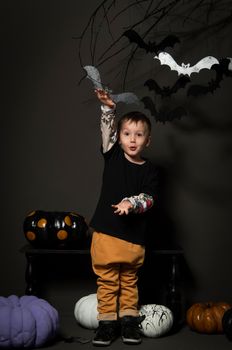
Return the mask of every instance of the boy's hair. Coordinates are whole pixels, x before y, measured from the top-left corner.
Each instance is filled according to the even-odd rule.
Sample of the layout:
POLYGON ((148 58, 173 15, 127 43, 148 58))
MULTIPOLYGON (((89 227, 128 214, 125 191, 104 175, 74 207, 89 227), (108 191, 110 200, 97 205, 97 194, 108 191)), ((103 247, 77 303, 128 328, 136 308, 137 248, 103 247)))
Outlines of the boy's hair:
POLYGON ((120 118, 117 125, 117 130, 118 134, 120 133, 122 126, 125 121, 129 121, 137 123, 140 121, 143 123, 145 123, 147 125, 149 136, 151 132, 151 124, 150 120, 146 115, 141 112, 137 111, 133 111, 128 113, 127 113, 120 118))

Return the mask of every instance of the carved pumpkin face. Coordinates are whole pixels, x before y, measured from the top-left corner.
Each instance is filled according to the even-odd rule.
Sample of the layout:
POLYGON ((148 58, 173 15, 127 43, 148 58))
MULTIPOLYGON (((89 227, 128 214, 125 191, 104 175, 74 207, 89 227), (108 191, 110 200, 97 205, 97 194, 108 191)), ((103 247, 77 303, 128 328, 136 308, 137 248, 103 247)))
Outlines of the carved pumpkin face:
POLYGON ((207 303, 198 303, 194 304, 187 310, 186 319, 187 323, 191 329, 200 333, 205 333, 209 334, 218 333, 223 333, 222 324, 222 319, 225 311, 232 307, 231 305, 225 302, 209 302, 207 303))
POLYGON ((72 212, 51 212, 38 210, 32 212, 28 214, 24 221, 24 233, 26 238, 33 246, 38 247, 44 247, 48 248, 63 247, 71 246, 80 248, 85 244, 87 244, 87 237, 86 233, 88 228, 86 223, 84 217, 76 213, 72 212))

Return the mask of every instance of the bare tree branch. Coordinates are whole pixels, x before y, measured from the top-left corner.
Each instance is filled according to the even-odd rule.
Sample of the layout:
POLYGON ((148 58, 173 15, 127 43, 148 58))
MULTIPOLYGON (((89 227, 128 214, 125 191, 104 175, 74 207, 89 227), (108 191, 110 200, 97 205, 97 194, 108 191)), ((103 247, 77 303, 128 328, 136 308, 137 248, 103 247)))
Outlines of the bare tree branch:
MULTIPOLYGON (((130 49, 132 44, 126 43, 123 39, 126 28, 130 30, 134 29, 138 30, 143 41, 148 38, 152 31, 158 28, 158 24, 167 23, 172 23, 174 25, 182 20, 183 28, 186 23, 191 23, 191 28, 176 29, 176 28, 171 32, 186 38, 199 35, 206 31, 217 28, 222 28, 232 22, 232 2, 227 0, 196 0, 187 2, 183 0, 132 0, 126 3, 119 0, 103 0, 97 7, 91 15, 79 38, 78 54, 81 66, 83 67, 84 55, 86 52, 86 47, 88 44, 90 57, 93 64, 99 67, 117 57, 118 62, 122 61, 122 56, 125 56, 126 62, 120 65, 116 64, 112 69, 118 77, 118 69, 124 72, 123 87, 124 90, 129 72, 130 66, 136 59, 136 55, 138 51, 138 47, 130 49), (127 23, 118 28, 116 35, 113 31, 113 24, 124 15, 132 8, 139 11, 138 13, 139 17, 131 23, 127 23), (106 47, 100 54, 97 51, 100 40, 102 40, 101 34, 106 32, 102 30, 105 29, 109 35, 109 43, 104 36, 106 47), (215 16, 218 12, 219 16, 215 16), (217 17, 216 21, 213 19, 217 17), (117 33, 121 30, 121 33, 117 33)), ((157 29, 157 35, 163 35, 157 29)))

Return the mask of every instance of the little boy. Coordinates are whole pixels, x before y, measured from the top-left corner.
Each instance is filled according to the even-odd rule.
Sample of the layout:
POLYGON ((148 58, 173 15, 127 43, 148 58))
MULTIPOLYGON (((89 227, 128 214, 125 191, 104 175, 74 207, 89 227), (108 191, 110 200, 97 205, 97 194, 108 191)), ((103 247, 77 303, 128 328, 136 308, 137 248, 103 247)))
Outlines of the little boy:
POLYGON ((137 272, 144 262, 145 248, 144 249, 147 218, 147 210, 152 207, 157 189, 157 180, 156 171, 150 162, 141 156, 142 151, 150 145, 151 122, 145 115, 137 111, 128 113, 119 120, 117 130, 115 126, 115 104, 107 92, 97 89, 96 94, 102 105, 101 127, 102 137, 102 152, 105 161, 101 193, 96 209, 90 224, 94 229, 91 246, 91 256, 93 270, 98 277, 97 282, 98 313, 99 325, 93 340, 93 345, 100 346, 107 346, 121 333, 123 342, 129 344, 137 344, 141 343, 140 321, 138 307, 137 272))

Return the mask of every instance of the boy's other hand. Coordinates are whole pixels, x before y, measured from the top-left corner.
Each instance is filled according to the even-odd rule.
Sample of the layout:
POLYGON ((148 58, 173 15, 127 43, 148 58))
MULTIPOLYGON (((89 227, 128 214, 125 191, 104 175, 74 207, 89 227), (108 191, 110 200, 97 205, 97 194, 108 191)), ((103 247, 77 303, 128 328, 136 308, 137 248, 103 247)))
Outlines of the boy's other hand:
POLYGON ((115 108, 115 106, 116 106, 114 102, 111 98, 108 92, 105 91, 101 89, 96 89, 94 90, 95 92, 97 97, 101 102, 103 104, 109 107, 110 108, 115 108))
POLYGON ((133 205, 129 202, 131 201, 126 200, 125 201, 121 201, 121 202, 115 205, 113 205, 111 206, 115 209, 114 212, 115 214, 122 215, 128 215, 131 210, 133 207, 133 205))

